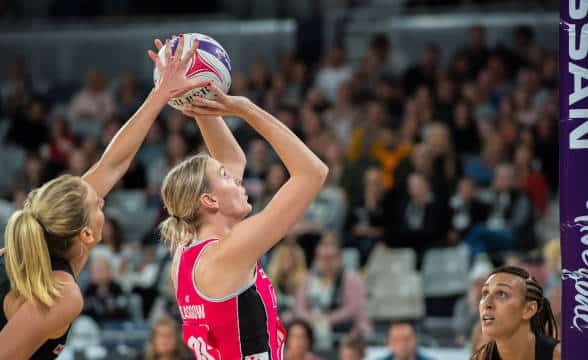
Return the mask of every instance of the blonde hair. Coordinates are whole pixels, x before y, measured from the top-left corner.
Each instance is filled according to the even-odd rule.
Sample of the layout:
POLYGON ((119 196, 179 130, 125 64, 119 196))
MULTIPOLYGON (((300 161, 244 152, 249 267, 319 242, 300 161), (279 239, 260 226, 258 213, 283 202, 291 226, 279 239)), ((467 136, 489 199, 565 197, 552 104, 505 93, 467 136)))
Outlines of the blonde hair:
POLYGON ((174 167, 166 176, 163 182, 161 190, 161 195, 165 206, 170 216, 160 224, 160 231, 163 239, 170 244, 172 249, 186 242, 197 233, 199 225, 199 216, 198 212, 200 203, 199 199, 202 193, 208 191, 209 185, 206 175, 206 168, 210 157, 205 154, 199 154, 183 161, 174 167))
POLYGON ((290 294, 294 293, 304 278, 307 272, 305 256, 299 245, 283 243, 278 246, 273 252, 271 260, 268 266, 268 275, 273 285, 277 288, 282 288, 282 285, 290 294), (282 258, 287 251, 292 251, 292 259, 294 263, 294 269, 290 272, 285 284, 282 284, 282 279, 281 266, 282 258))
POLYGON ((181 334, 179 330, 178 323, 167 315, 164 315, 155 323, 152 329, 149 340, 146 345, 145 352, 145 360, 156 360, 159 356, 156 352, 154 344, 154 339, 156 334, 156 330, 161 327, 168 327, 173 328, 176 336, 176 345, 173 354, 173 359, 179 359, 183 358, 186 353, 181 337, 181 334))
POLYGON ((89 223, 90 212, 86 201, 88 190, 79 177, 68 175, 63 175, 30 192, 25 200, 24 209, 17 211, 11 216, 5 229, 6 263, 6 271, 11 285, 11 289, 28 301, 38 303, 45 306, 51 306, 60 294, 59 290, 62 284, 56 282, 52 275, 51 256, 67 259, 67 252, 72 246, 74 237, 89 223))

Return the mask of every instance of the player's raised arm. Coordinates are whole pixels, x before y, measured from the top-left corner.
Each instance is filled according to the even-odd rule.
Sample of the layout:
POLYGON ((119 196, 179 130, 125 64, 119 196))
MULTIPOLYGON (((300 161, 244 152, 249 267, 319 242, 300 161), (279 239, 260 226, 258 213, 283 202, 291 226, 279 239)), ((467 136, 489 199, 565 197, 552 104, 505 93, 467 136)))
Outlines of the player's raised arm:
POLYGON ((246 163, 246 157, 242 149, 221 116, 217 117, 195 116, 190 112, 190 108, 187 106, 183 113, 194 118, 201 132, 207 147, 212 157, 223 163, 231 175, 241 183, 246 163))
POLYGON ((247 269, 254 265, 258 259, 285 235, 290 227, 297 222, 320 191, 328 173, 328 168, 299 138, 277 119, 245 98, 226 95, 212 84, 211 88, 215 93, 218 100, 197 99, 189 107, 192 114, 199 116, 235 115, 241 117, 269 142, 284 163, 290 174, 290 178, 282 187, 266 207, 258 214, 239 223, 233 227, 226 241, 222 241, 219 246, 218 255, 226 266, 247 269))
MULTIPOLYGON (((196 116, 190 111, 190 107, 184 106, 183 113, 187 116, 194 118, 198 126, 203 137, 208 150, 212 157, 224 164, 224 165, 232 176, 241 181, 245 167, 246 158, 244 153, 228 127, 221 116, 216 117, 196 116)), ((159 50, 163 47, 163 43, 159 40, 155 40, 155 45, 159 50)), ((194 42, 198 42, 197 37, 194 42)), ((192 61, 197 61, 197 57, 192 61)))
MULTIPOLYGON (((96 190, 100 197, 104 197, 125 173, 153 123, 170 98, 177 96, 194 87, 200 87, 204 83, 198 83, 187 80, 184 73, 186 65, 198 45, 196 41, 188 54, 182 58, 178 56, 173 57, 170 50, 166 51, 164 64, 153 51, 149 50, 148 53, 160 73, 160 78, 142 105, 136 112, 115 135, 98 162, 91 167, 82 178, 96 190)), ((180 36, 177 53, 182 54, 184 43, 183 37, 180 36)), ((168 45, 166 49, 172 49, 168 45)))

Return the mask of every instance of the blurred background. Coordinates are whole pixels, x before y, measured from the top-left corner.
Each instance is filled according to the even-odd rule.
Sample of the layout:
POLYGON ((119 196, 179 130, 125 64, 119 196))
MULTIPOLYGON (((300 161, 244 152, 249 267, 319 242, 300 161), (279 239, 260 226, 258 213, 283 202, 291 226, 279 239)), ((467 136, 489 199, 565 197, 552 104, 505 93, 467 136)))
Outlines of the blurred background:
MULTIPOLYGON (((262 261, 279 294, 280 316, 289 329, 285 359, 340 359, 463 360, 484 341, 477 324, 480 286, 492 268, 506 263, 525 267, 542 283, 558 318, 561 311, 558 199, 558 75, 557 57, 558 1, 552 0, 225 0, 219 1, 103 0, 0 0, 0 231, 31 189, 62 173, 81 175, 96 161, 116 131, 134 113, 152 87, 152 64, 145 51, 153 46, 153 38, 198 31, 212 36, 228 50, 233 66, 231 94, 247 96, 296 132, 331 167, 328 182, 301 222, 262 261)), ((60 359, 187 359, 178 328, 179 314, 169 280, 170 255, 159 239, 156 226, 165 215, 158 189, 167 171, 186 156, 205 150, 195 122, 168 106, 155 123, 128 173, 106 200, 103 242, 78 280, 86 298, 82 317, 74 323, 68 344, 60 359)), ((255 211, 261 210, 288 176, 270 147, 239 118, 225 118, 249 158, 244 182, 255 211)))

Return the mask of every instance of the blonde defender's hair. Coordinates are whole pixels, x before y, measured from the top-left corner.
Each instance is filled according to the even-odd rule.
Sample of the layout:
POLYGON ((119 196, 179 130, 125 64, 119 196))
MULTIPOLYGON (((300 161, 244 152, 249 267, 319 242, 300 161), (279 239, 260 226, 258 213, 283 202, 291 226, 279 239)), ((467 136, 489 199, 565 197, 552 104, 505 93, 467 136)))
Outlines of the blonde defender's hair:
POLYGON ((83 228, 89 224, 90 212, 86 201, 88 190, 80 178, 69 175, 63 175, 30 192, 27 197, 23 210, 16 211, 10 218, 5 230, 6 262, 6 270, 12 289, 26 300, 46 306, 50 306, 54 303, 54 299, 60 295, 59 289, 61 285, 54 280, 52 273, 51 256, 67 259, 66 254, 73 244, 73 240, 83 228))

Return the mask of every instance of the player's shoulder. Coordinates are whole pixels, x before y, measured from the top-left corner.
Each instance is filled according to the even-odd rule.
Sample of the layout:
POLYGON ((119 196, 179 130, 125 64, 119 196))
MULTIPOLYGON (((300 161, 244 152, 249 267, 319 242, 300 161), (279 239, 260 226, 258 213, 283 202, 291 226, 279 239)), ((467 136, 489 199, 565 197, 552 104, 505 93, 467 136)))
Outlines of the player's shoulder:
POLYGON ((53 276, 58 286, 60 296, 56 298, 56 308, 73 314, 81 312, 84 302, 81 290, 74 277, 69 273, 62 271, 54 271, 53 276))
POLYGON ((560 360, 561 358, 561 343, 559 343, 554 347, 553 356, 553 360, 560 360))

